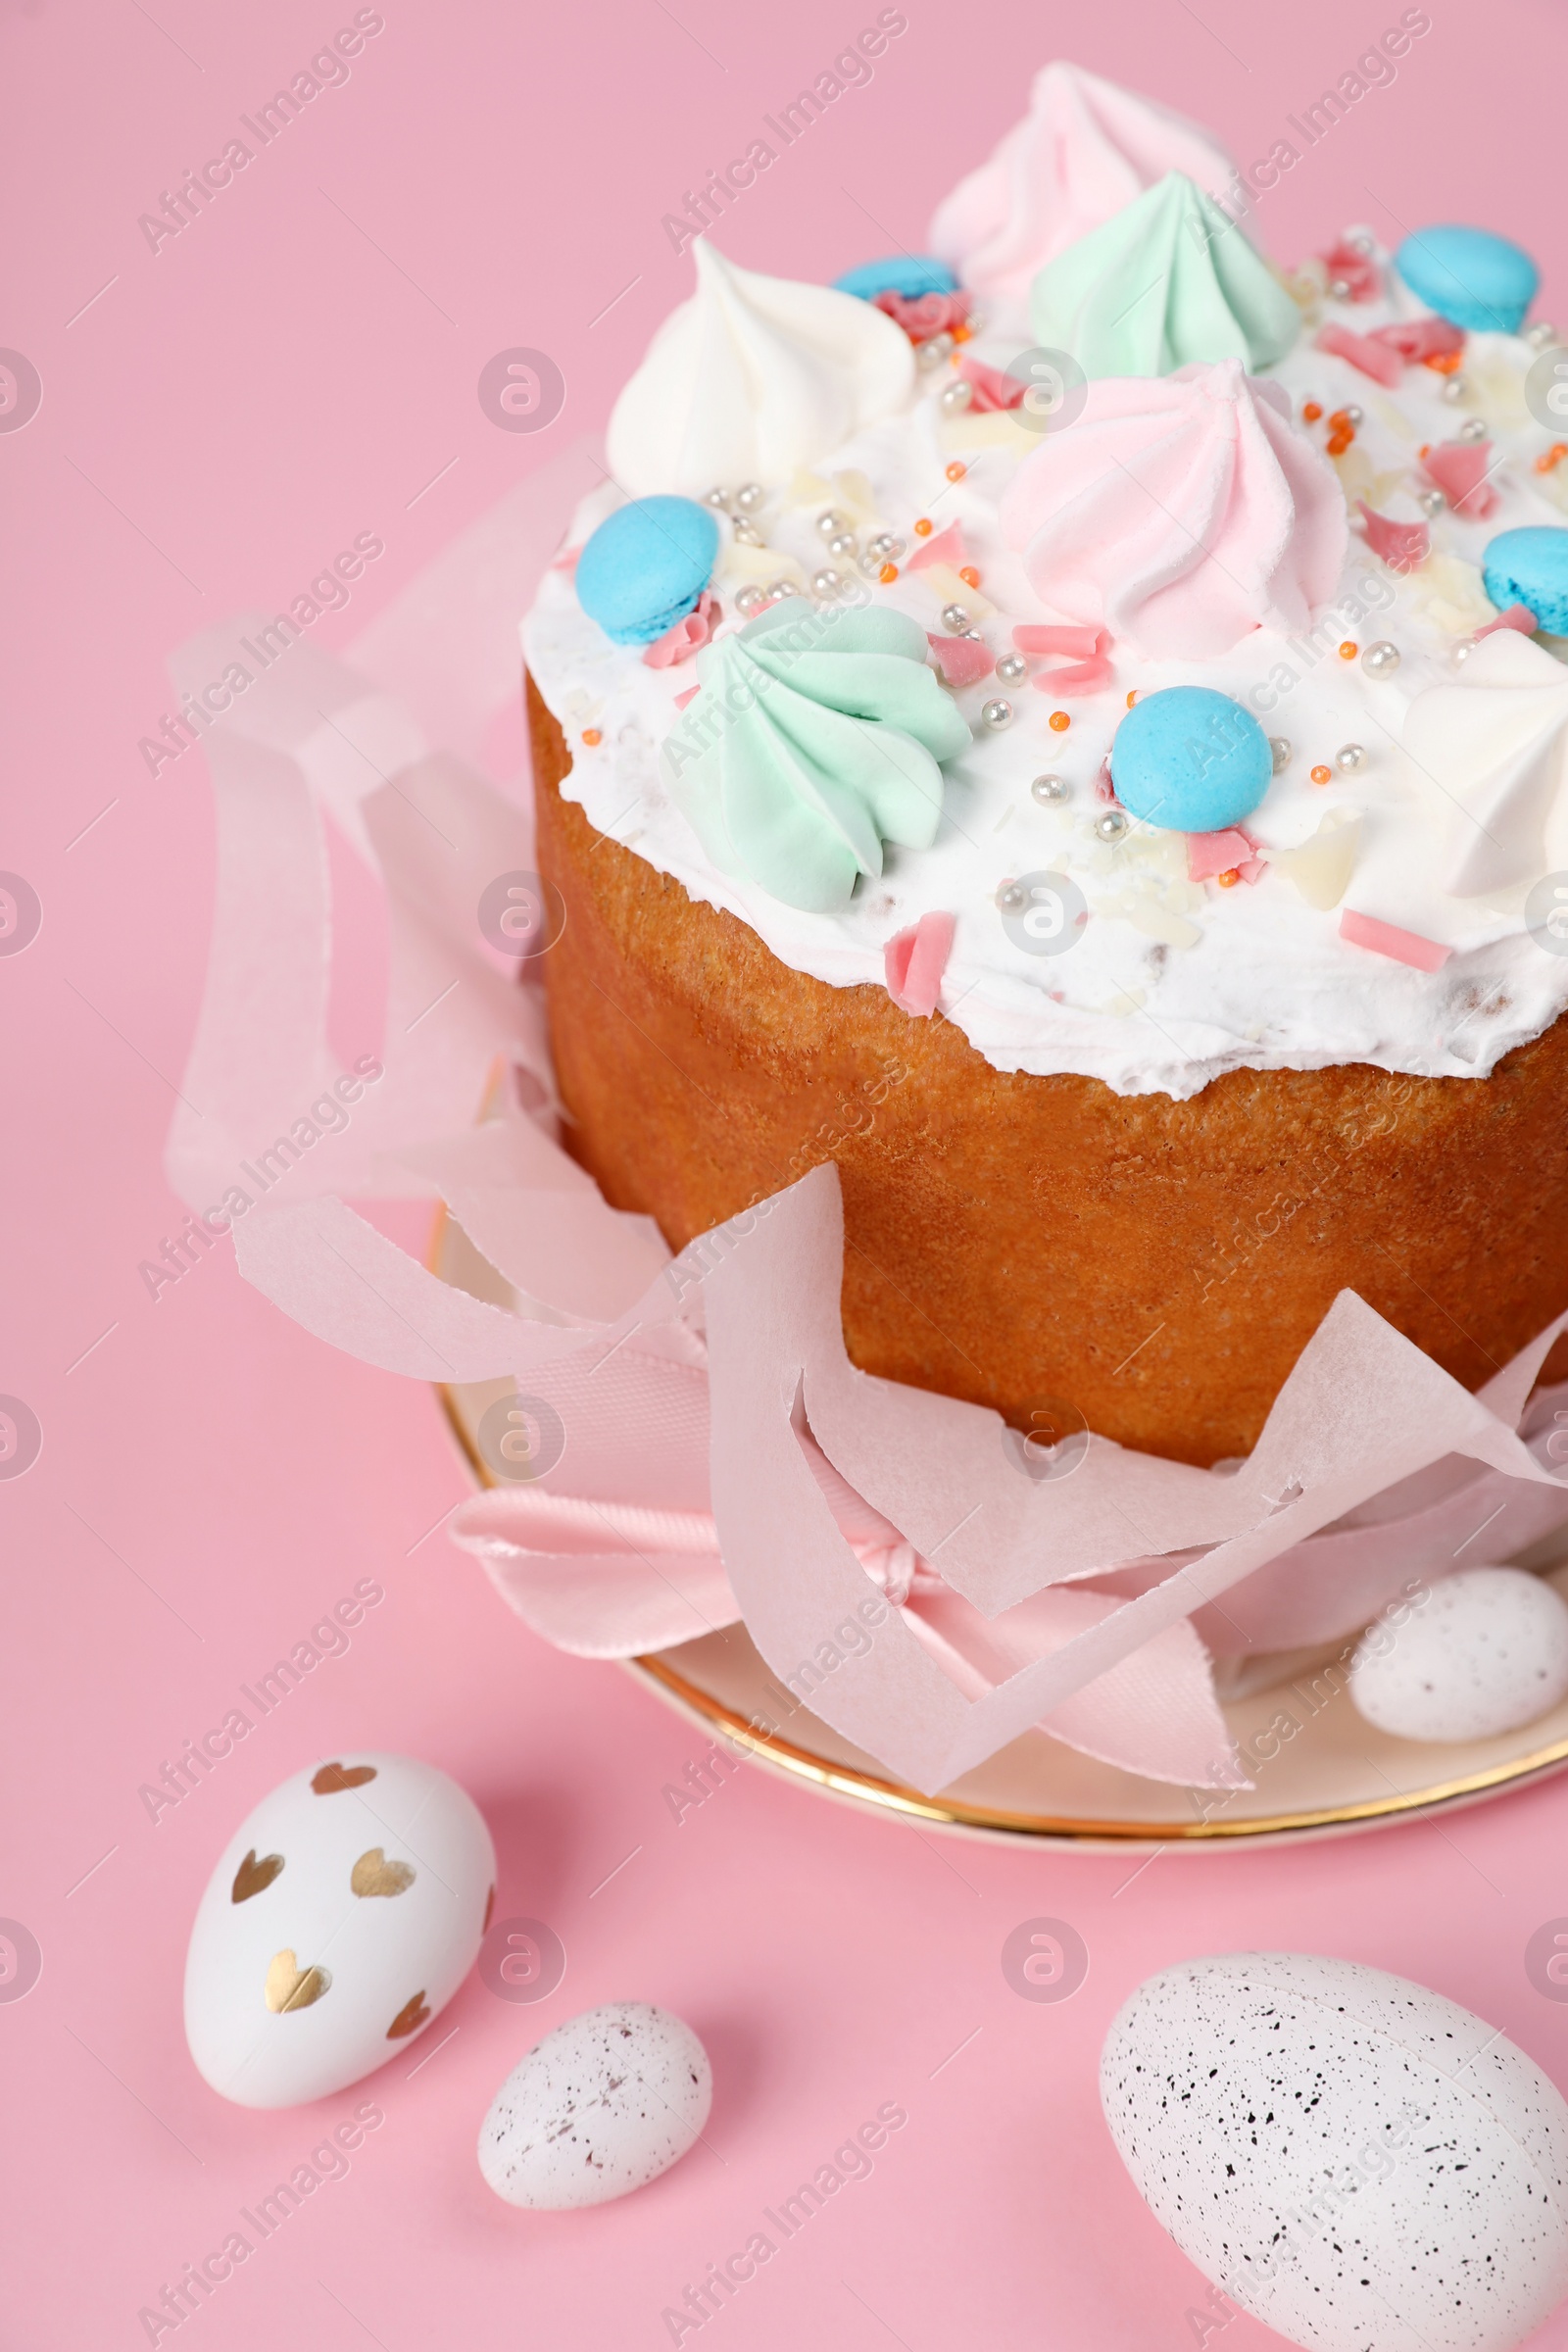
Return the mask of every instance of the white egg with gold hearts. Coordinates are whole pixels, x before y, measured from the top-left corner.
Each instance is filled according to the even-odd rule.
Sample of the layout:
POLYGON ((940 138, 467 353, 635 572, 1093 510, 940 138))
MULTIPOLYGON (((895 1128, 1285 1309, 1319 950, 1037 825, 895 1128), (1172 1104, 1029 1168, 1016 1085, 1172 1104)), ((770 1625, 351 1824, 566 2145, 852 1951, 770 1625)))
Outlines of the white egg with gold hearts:
POLYGON ((185 2034, 198 2071, 216 2091, 244 2107, 280 2108, 319 2098, 354 2082, 408 2047, 455 1994, 476 1958, 493 1900, 495 1858, 490 1833, 470 1797, 449 1777, 426 1763, 397 1755, 344 1751, 294 1776, 265 1797, 228 1840, 198 1907, 187 1957, 184 1992, 185 2034))

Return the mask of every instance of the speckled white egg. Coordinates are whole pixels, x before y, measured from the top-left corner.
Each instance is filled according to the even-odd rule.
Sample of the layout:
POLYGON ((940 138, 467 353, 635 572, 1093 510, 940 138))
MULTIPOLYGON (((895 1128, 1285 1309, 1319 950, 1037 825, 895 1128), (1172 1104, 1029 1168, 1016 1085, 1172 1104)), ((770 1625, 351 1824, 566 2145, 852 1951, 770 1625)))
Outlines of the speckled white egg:
POLYGON ((557 2027, 529 2051, 499 2088, 480 2130, 477 2160, 486 2182, 505 2201, 519 2206, 557 2211, 606 2202, 647 2184, 682 2157, 700 2136, 711 2103, 711 2074, 703 2044, 685 2022, 649 2004, 624 2001, 586 2012, 557 2027))
POLYGON ((1396 1738, 1426 1741, 1471 1741, 1495 1737, 1536 1720, 1568 1694, 1568 1606, 1552 1588, 1534 1575, 1514 1568, 1477 1565, 1433 1585, 1396 1625, 1379 1619, 1362 1638, 1352 1661, 1349 1684, 1352 1701, 1368 1723, 1396 1738))
POLYGON ((1145 1982, 1113 2020, 1102 2051, 1100 2091, 1112 2135, 1139 2191, 1180 2247, 1236 2303, 1298 2344, 1330 2352, 1512 2352, 1568 2290, 1568 2103, 1526 2055, 1473 2015, 1430 1989, 1377 1970, 1315 1955, 1240 1953, 1188 1961, 1145 1982))
POLYGON ((361 2079, 406 2048, 456 1992, 477 1955, 493 1894, 496 1859, 488 1829, 473 1802, 454 1781, 430 1765, 395 1754, 345 1752, 299 1773, 267 1795, 230 1838, 198 1907, 187 1957, 184 1995, 185 2034, 197 2068, 214 2089, 245 2107, 277 2108, 319 2098, 361 2079))

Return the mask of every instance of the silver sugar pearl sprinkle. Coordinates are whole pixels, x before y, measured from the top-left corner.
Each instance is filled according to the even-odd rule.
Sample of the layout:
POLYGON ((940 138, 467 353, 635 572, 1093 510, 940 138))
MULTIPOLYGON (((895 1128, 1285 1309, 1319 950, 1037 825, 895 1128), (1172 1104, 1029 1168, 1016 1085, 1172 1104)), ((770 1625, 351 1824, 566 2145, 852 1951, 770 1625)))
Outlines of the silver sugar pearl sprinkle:
POLYGON ((884 531, 874 535, 867 544, 866 554, 873 562, 883 562, 891 559, 897 543, 892 534, 884 531))
POLYGON ((776 604, 802 593, 797 584, 789 579, 779 578, 768 584, 766 594, 769 604, 776 604))
POLYGON ((815 524, 817 532, 823 539, 828 541, 850 530, 850 518, 838 510, 829 509, 818 514, 815 524))
POLYGON ((1349 404, 1343 412, 1344 419, 1352 426, 1359 427, 1364 421, 1364 413, 1360 406, 1355 404, 1349 404))
POLYGON ((932 372, 946 363, 954 348, 954 338, 945 330, 921 344, 916 353, 917 365, 921 371, 932 372))
POLYGON ((1350 289, 1348 282, 1343 278, 1336 278, 1330 282, 1328 290, 1332 298, 1341 301, 1349 299, 1350 289))
POLYGON ((1524 330, 1524 340, 1532 347, 1538 350, 1546 349, 1558 341, 1558 330, 1549 322, 1541 320, 1534 322, 1524 330))
POLYGON ((1373 678, 1391 676, 1399 666, 1401 657, 1399 649, 1390 641, 1380 640, 1367 646, 1361 656, 1361 665, 1365 673, 1373 678))
POLYGON ((1349 248, 1365 257, 1369 257, 1375 250, 1375 239, 1371 232, 1363 227, 1346 231, 1343 240, 1349 248))
POLYGON ((1282 736, 1269 738, 1273 772, 1278 775, 1288 766, 1293 755, 1293 747, 1289 739, 1282 736))
POLYGON ((766 591, 754 583, 743 586, 736 594, 735 603, 736 609, 743 618, 751 618, 767 607, 770 600, 766 591))
POLYGON ((763 534, 758 526, 743 514, 733 518, 732 535, 735 543, 760 548, 765 544, 763 534))
POLYGON ((1444 511, 1446 503, 1443 493, 1434 487, 1424 490, 1420 493, 1418 502, 1426 515, 1433 518, 1444 511))
POLYGON ((824 567, 813 574, 811 584, 813 592, 818 598, 831 598, 837 595, 842 585, 841 575, 832 567, 824 567))
POLYGON ((1461 427, 1458 437, 1461 442, 1474 444, 1485 441, 1488 437, 1488 428, 1484 420, 1478 417, 1471 417, 1461 427))
POLYGON ((996 900, 999 908, 1005 912, 1015 912, 1021 910, 1027 903, 1026 892, 1015 882, 1009 882, 999 889, 996 900))
POLYGON ((1357 743, 1348 743, 1342 746, 1335 754, 1335 764, 1343 772, 1351 773, 1363 767, 1367 757, 1365 748, 1357 743))
POLYGON ((967 609, 954 602, 942 610, 941 619, 944 629, 951 634, 961 634, 967 631, 971 624, 967 609))
POLYGON ((903 538, 896 535, 889 535, 885 549, 885 560, 897 562, 906 553, 906 543, 903 538))
POLYGON ((987 701, 982 708, 981 715, 983 723, 990 729, 999 730, 1010 724, 1013 716, 1012 703, 1004 698, 998 697, 987 701))
POLYGON ((1466 662, 1475 650, 1476 641, 1473 637, 1458 644, 1453 651, 1454 664, 1460 665, 1466 662))
POLYGON ((1035 800, 1043 806, 1058 806, 1070 798, 1071 787, 1064 778, 1054 774, 1043 774, 1033 779, 1030 789, 1035 800))
POLYGON ((720 487, 713 487, 704 494, 703 503, 710 508, 720 511, 726 510, 728 505, 728 494, 720 487))
POLYGON ((835 559, 853 558, 857 552, 857 540, 852 532, 842 532, 835 535, 829 542, 828 551, 835 559))
POLYGON ((1451 404, 1457 404, 1466 397, 1467 387, 1463 377, 1455 374, 1445 379, 1442 389, 1442 398, 1451 404))
POLYGON ((1014 653, 1003 656, 996 663, 996 675, 1004 684, 1016 684, 1028 676, 1028 665, 1024 658, 1014 653))
POLYGON ((761 486, 754 482, 742 486, 735 495, 735 506, 743 512, 750 513, 763 504, 765 494, 761 486))
POLYGON ((1127 814, 1119 808, 1106 808, 1096 818, 1093 830, 1102 841, 1115 842, 1125 834, 1128 826, 1127 814))
POLYGON ((941 406, 944 412, 950 415, 961 414, 970 407, 973 399, 973 387, 965 380, 961 378, 946 387, 941 394, 941 406))

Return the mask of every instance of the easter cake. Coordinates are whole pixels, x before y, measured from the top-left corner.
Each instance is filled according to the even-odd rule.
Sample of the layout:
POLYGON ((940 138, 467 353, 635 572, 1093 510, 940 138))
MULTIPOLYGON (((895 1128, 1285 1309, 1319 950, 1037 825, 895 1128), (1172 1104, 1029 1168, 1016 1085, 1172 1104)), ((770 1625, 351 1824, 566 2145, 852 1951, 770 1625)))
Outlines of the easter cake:
POLYGON ((1568 1302, 1568 446, 1554 437, 1568 355, 1529 314, 1538 272, 1516 244, 1475 227, 1419 229, 1392 251, 1352 228, 1289 275, 1262 256, 1253 189, 1202 130, 1068 65, 1037 76, 1027 117, 937 211, 926 255, 858 268, 833 288, 760 276, 695 241, 696 291, 662 326, 611 419, 608 482, 586 502, 523 626, 542 877, 565 912, 543 965, 569 1142, 615 1206, 652 1214, 676 1248, 831 1157, 843 1180, 846 1343, 866 1369, 990 1405, 1048 1442, 1073 1427, 1199 1464, 1248 1452, 1293 1362, 1339 1292, 1349 1288, 1473 1389, 1568 1302))

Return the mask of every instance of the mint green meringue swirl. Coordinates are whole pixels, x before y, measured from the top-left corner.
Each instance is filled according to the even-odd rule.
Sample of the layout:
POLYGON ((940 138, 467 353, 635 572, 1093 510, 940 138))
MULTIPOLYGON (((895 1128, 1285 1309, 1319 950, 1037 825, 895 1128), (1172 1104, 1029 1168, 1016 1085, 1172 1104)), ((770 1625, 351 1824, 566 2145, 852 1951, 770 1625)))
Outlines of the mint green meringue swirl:
POLYGON ((1239 358, 1251 373, 1282 359, 1298 338, 1300 318, 1295 303, 1239 227, 1184 174, 1172 172, 1041 269, 1031 284, 1031 323, 1040 345, 1068 351, 1090 378, 1163 375, 1185 365, 1239 358))
POLYGON ((817 609, 791 597, 702 650, 695 662, 701 690, 664 742, 663 778, 714 865, 799 909, 827 913, 847 906, 858 876, 881 874, 884 842, 920 850, 933 844, 943 810, 942 763, 970 743, 970 729, 925 661, 928 640, 915 620, 884 607, 817 609))

